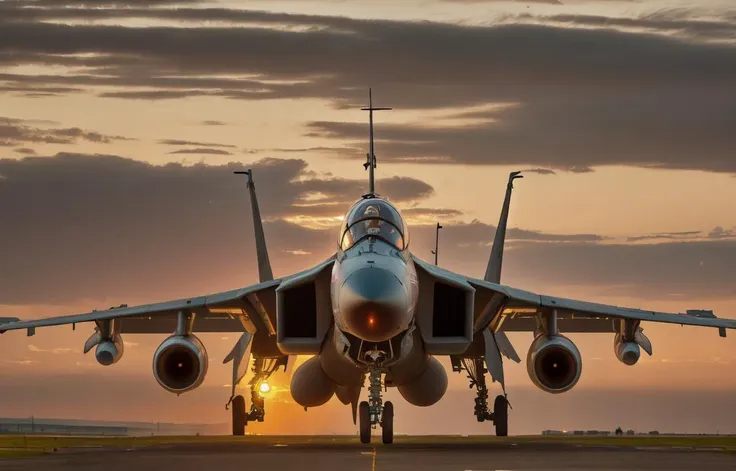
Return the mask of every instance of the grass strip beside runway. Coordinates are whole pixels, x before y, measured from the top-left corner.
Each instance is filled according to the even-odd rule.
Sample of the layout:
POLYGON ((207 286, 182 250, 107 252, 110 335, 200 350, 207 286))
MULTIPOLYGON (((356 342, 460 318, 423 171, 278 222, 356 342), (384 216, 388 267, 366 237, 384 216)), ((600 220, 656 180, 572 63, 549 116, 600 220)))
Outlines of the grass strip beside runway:
MULTIPOLYGON (((221 436, 150 436, 140 437, 38 436, 0 435, 0 457, 2 452, 31 451, 50 452, 61 448, 138 447, 183 444, 242 444, 272 446, 280 445, 303 446, 360 446, 358 438, 354 436, 296 436, 250 435, 243 437, 221 436)), ((552 445, 556 443, 568 445, 595 446, 638 447, 669 447, 716 448, 727 450, 736 450, 736 436, 630 436, 618 437, 586 436, 517 436, 500 438, 493 436, 404 436, 396 435, 394 445, 408 447, 454 447, 491 445, 530 444, 552 445)), ((374 437, 374 442, 380 442, 379 437, 374 437)))

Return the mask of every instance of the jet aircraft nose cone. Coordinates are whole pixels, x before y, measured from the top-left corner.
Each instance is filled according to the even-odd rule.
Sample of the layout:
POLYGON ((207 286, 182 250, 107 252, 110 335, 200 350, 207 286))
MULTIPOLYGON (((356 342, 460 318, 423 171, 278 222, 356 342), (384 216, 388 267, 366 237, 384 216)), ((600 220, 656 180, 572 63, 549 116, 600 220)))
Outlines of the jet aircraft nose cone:
POLYGON ((408 304, 406 290, 397 277, 390 271, 380 268, 369 267, 360 269, 349 275, 342 286, 339 295, 339 309, 344 325, 350 333, 364 340, 379 342, 390 339, 402 331, 408 322, 408 304))

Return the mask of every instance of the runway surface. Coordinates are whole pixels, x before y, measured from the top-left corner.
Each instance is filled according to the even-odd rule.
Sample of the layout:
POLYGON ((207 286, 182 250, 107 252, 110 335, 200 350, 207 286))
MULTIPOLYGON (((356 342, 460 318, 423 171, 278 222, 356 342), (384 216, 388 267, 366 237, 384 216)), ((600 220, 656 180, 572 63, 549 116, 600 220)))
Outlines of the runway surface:
POLYGON ((313 443, 306 441, 285 443, 247 442, 170 444, 128 448, 80 448, 65 449, 39 457, 0 460, 0 471, 48 470, 53 471, 151 471, 173 470, 177 471, 282 470, 286 471, 325 470, 373 471, 414 470, 447 471, 584 470, 703 470, 713 471, 736 469, 736 454, 713 449, 705 450, 664 447, 640 447, 576 445, 560 443, 490 443, 426 442, 396 443, 392 445, 362 445, 355 443, 313 443))

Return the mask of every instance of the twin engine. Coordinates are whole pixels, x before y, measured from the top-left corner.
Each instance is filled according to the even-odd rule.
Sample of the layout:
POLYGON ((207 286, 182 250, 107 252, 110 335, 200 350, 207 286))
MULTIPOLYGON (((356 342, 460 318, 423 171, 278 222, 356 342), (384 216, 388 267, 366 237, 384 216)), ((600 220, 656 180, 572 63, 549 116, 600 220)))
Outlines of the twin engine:
POLYGON ((153 357, 153 374, 158 383, 165 389, 173 393, 180 394, 195 389, 204 381, 208 367, 208 357, 206 349, 200 340, 195 335, 180 335, 174 334, 165 340, 156 350, 153 357))
POLYGON ((530 347, 527 357, 527 371, 532 382, 541 389, 550 393, 561 393, 572 389, 580 378, 582 369, 582 359, 579 351, 573 342, 563 335, 548 335, 542 334, 537 336, 530 347))
MULTIPOLYGON (((195 335, 175 333, 164 341, 156 350, 153 357, 153 374, 158 383, 165 389, 173 393, 179 394, 195 389, 204 381, 208 367, 208 357, 206 349, 200 340, 195 335)), ((98 331, 85 343, 85 353, 96 345, 95 358, 101 365, 108 366, 116 363, 122 358, 124 350, 124 344, 121 336, 116 333, 105 336, 98 331)))

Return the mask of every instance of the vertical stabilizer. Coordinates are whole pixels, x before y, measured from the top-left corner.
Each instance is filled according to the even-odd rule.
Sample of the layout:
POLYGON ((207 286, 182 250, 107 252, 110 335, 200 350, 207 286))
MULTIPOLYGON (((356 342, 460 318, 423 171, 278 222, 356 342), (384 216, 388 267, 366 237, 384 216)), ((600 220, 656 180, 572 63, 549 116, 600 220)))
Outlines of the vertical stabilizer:
POLYGON ((364 111, 369 111, 369 152, 367 155, 367 160, 364 165, 365 169, 369 170, 369 193, 364 196, 373 197, 375 194, 375 179, 376 157, 374 151, 374 140, 373 117, 373 111, 391 110, 393 108, 385 107, 373 107, 372 100, 372 90, 369 88, 369 107, 360 109, 364 111))
POLYGON ((483 280, 495 283, 500 283, 503 256, 508 217, 509 215, 510 202, 513 188, 513 183, 514 179, 523 178, 520 171, 512 172, 509 176, 505 198, 490 257, 485 275, 483 280))
POLYGON ((252 174, 252 170, 244 171, 235 171, 234 174, 243 174, 248 175, 248 186, 252 209, 258 265, 259 277, 260 282, 273 280, 273 275, 266 245, 262 221, 259 210, 252 174))

